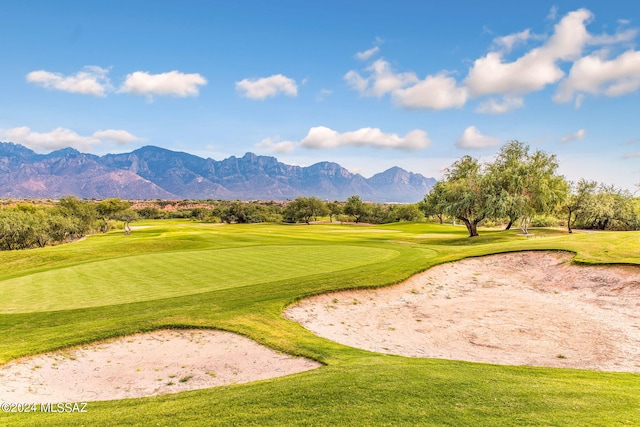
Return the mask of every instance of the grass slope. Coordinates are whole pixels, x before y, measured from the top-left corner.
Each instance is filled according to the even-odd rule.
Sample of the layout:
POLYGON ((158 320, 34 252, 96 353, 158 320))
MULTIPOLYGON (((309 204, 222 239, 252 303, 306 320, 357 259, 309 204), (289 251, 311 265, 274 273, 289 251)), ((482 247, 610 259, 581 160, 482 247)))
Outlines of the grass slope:
POLYGON ((467 239, 464 228, 421 223, 365 227, 334 225, 309 226, 261 225, 212 225, 175 221, 145 223, 152 227, 136 230, 129 238, 113 232, 64 246, 0 254, 0 363, 21 356, 161 327, 207 327, 235 331, 281 351, 313 358, 328 365, 317 370, 273 380, 144 399, 90 403, 86 414, 0 414, 1 425, 462 425, 640 425, 640 379, 639 375, 492 365, 396 357, 365 352, 328 341, 281 317, 283 307, 304 296, 338 289, 389 285, 438 263, 498 252, 538 249, 575 251, 577 261, 587 263, 639 263, 640 233, 567 234, 556 230, 535 230, 536 238, 525 239, 514 232, 486 231, 477 239, 467 239))

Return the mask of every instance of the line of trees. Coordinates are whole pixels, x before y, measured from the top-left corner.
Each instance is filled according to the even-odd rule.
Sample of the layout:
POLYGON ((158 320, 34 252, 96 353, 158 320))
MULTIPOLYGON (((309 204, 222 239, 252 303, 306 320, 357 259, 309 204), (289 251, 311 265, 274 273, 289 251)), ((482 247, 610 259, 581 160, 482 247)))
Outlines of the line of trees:
POLYGON ((419 221, 424 220, 424 214, 418 204, 398 205, 392 205, 364 202, 359 196, 355 195, 343 202, 337 201, 324 201, 314 197, 299 197, 292 201, 282 202, 209 201, 196 207, 170 212, 164 212, 154 207, 145 207, 137 211, 140 217, 146 218, 179 217, 183 218, 188 217, 198 220, 205 221, 235 223, 281 222, 292 223, 308 223, 328 217, 330 222, 334 221, 378 224, 405 221, 419 221))
POLYGON ((506 219, 508 229, 517 222, 523 234, 528 234, 528 228, 534 215, 557 215, 566 214, 568 231, 576 224, 582 227, 602 229, 639 229, 639 224, 632 193, 584 179, 576 183, 567 182, 559 173, 556 156, 539 150, 531 153, 528 145, 518 141, 511 141, 500 149, 494 161, 482 164, 478 160, 468 156, 462 157, 445 170, 444 179, 437 183, 420 205, 426 214, 437 216, 441 223, 445 215, 464 223, 471 237, 478 236, 477 226, 486 219, 506 219))
POLYGON ((58 203, 52 206, 29 204, 24 203, 11 207, 0 209, 0 250, 26 249, 73 241, 96 231, 107 232, 115 221, 122 221, 126 235, 131 233, 130 223, 138 218, 138 214, 130 209, 131 203, 120 199, 109 199, 99 202, 81 200, 74 196, 68 196, 60 199, 58 203))
POLYGON ((32 248, 67 242, 94 232, 107 232, 116 221, 122 223, 126 235, 131 233, 131 223, 139 218, 151 219, 164 218, 191 218, 195 220, 232 223, 282 222, 295 223, 307 223, 328 217, 331 223, 335 220, 377 224, 405 221, 422 221, 427 216, 434 216, 441 224, 446 218, 461 222, 466 226, 470 237, 478 236, 478 225, 489 220, 506 224, 507 230, 517 223, 523 234, 527 234, 533 219, 542 217, 563 218, 570 234, 575 227, 596 229, 639 230, 638 200, 628 191, 584 179, 574 183, 559 175, 556 156, 539 150, 532 153, 528 145, 518 141, 512 141, 501 148, 493 161, 485 163, 469 156, 462 157, 445 170, 444 179, 436 184, 420 203, 401 205, 366 203, 356 194, 343 202, 327 202, 314 197, 300 197, 287 202, 198 201, 156 201, 133 209, 131 202, 116 198, 99 201, 81 200, 73 196, 62 197, 54 206, 22 204, 0 210, 0 250, 32 248))

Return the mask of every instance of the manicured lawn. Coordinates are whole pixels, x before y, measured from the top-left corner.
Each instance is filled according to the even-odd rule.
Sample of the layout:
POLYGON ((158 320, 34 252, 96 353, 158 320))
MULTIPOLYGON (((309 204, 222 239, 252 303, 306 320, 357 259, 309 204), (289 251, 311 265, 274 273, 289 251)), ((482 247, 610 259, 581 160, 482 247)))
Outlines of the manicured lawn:
POLYGON ((300 297, 338 289, 389 285, 438 263, 491 253, 535 249, 567 250, 577 253, 576 261, 588 263, 640 263, 640 232, 569 235, 559 230, 534 230, 535 238, 517 237, 517 231, 482 231, 480 238, 468 239, 464 227, 421 223, 378 226, 326 225, 217 225, 175 221, 138 223, 145 226, 127 237, 117 233, 93 236, 77 243, 35 250, 0 253, 0 363, 21 356, 161 327, 209 327, 239 332, 273 348, 293 354, 308 356, 327 364, 316 370, 268 381, 134 400, 89 403, 87 414, 0 414, 0 425, 488 425, 640 425, 640 375, 521 367, 510 367, 379 355, 343 346, 318 337, 280 316, 283 308, 300 297))

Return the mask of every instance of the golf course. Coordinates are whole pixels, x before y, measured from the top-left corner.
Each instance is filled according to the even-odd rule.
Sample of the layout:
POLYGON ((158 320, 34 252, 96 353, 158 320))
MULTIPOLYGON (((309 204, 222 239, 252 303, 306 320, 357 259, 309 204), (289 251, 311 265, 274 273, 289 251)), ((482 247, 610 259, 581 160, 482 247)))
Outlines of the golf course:
MULTIPOLYGON (((549 253, 560 267, 583 268, 613 264, 629 277, 623 286, 603 279, 598 282, 625 296, 628 307, 638 307, 640 283, 640 231, 575 233, 553 228, 534 228, 529 236, 519 235, 520 230, 481 229, 480 236, 469 238, 466 227, 415 221, 379 225, 327 223, 311 224, 222 224, 173 219, 138 221, 129 237, 120 230, 89 236, 76 242, 41 248, 0 252, 0 383, 13 374, 5 368, 23 365, 36 356, 63 365, 66 359, 80 363, 79 354, 91 354, 120 344, 143 348, 147 334, 156 334, 154 341, 170 343, 172 338, 184 340, 173 347, 187 347, 189 340, 221 346, 217 340, 233 335, 270 353, 259 357, 254 346, 228 356, 216 355, 221 364, 207 376, 223 378, 223 368, 242 357, 256 357, 247 364, 267 366, 273 358, 299 363, 301 368, 254 380, 242 379, 240 364, 229 381, 188 390, 192 375, 167 372, 157 373, 158 391, 125 398, 87 399, 84 412, 0 412, 0 425, 15 426, 152 425, 165 426, 234 425, 489 426, 640 426, 640 360, 632 359, 627 370, 572 365, 581 349, 545 354, 554 364, 485 362, 481 360, 377 351, 325 337, 300 324, 286 313, 307 300, 326 294, 322 307, 358 306, 363 298, 339 292, 366 292, 404 282, 434 267, 456 267, 455 262, 471 258, 479 263, 469 266, 479 288, 489 286, 481 263, 486 255, 520 253, 549 253)), ((524 276, 538 277, 532 272, 548 268, 531 262, 512 267, 524 276)), ((436 284, 442 305, 457 295, 444 282, 436 284)), ((562 314, 563 288, 546 292, 554 297, 555 311, 562 314)), ((336 328, 358 320, 351 317, 335 319, 336 328)), ((430 316, 412 321, 429 330, 430 316)), ((509 276, 495 278, 505 290, 510 286, 509 276)), ((509 336, 488 337, 496 348, 509 336)), ((29 367, 36 377, 43 363, 34 361, 29 367)), ((606 292, 607 301, 615 305, 615 292, 606 292)), ((415 285, 407 294, 428 293, 415 285)), ((457 292, 463 294, 473 291, 466 283, 457 292)), ((140 373, 151 371, 150 366, 135 366, 140 373)), ((176 370, 191 363, 175 360, 176 370)), ((545 283, 536 283, 537 291, 544 292, 545 283)), ((454 313, 463 321, 465 309, 454 313)), ((503 310, 509 310, 511 301, 505 300, 503 310)), ((637 315, 631 329, 640 327, 637 315)), ((403 335, 397 326, 387 330, 403 335)), ((10 401, 0 391, 0 402, 10 401)), ((536 341, 522 343, 536 348, 536 341)), ((229 348, 241 345, 228 341, 229 348)))

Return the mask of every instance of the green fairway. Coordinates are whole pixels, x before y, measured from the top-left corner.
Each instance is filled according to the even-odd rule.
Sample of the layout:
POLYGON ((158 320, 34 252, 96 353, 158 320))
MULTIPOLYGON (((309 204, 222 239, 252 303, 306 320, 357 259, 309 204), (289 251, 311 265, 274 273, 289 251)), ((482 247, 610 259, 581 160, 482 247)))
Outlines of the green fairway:
POLYGON ((121 303, 151 300, 229 288, 246 286, 283 279, 293 279, 301 276, 334 272, 340 270, 388 260, 398 255, 395 250, 350 246, 299 246, 255 246, 243 248, 208 250, 131 256, 124 259, 116 259, 94 262, 22 276, 4 281, 0 289, 0 300, 4 302, 1 309, 3 313, 61 310, 121 303))
POLYGON ((489 365, 473 363, 399 357, 366 352, 320 338, 280 315, 285 306, 305 296, 340 289, 380 286, 395 283, 436 264, 473 256, 521 250, 564 250, 576 253, 576 261, 587 263, 640 263, 640 232, 569 234, 561 230, 533 230, 534 238, 519 237, 516 231, 482 230, 478 238, 468 239, 465 227, 422 223, 403 223, 378 226, 357 226, 334 224, 290 226, 273 224, 213 225, 174 220, 145 222, 129 237, 116 232, 57 247, 0 253, 0 363, 22 356, 138 332, 167 327, 215 328, 238 332, 274 349, 315 359, 327 365, 315 370, 267 381, 140 399, 89 403, 86 414, 0 413, 0 425, 61 425, 338 425, 565 426, 640 426, 640 375, 636 374, 489 365))

